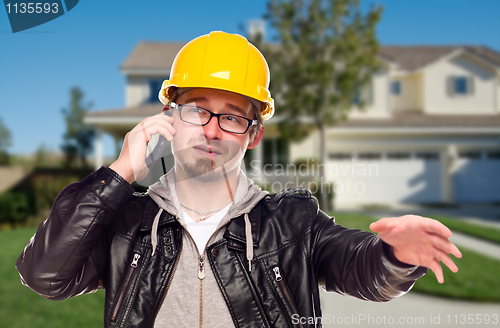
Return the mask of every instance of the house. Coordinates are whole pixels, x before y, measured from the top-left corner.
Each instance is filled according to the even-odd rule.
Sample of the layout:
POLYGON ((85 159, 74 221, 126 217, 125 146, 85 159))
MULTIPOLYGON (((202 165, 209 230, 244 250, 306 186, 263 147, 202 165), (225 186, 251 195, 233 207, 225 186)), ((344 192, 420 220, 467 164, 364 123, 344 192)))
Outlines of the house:
MULTIPOLYGON (((353 108, 347 121, 326 131, 326 161, 323 165, 329 186, 318 180, 319 164, 319 136, 314 132, 302 142, 288 145, 281 140, 272 118, 266 125, 266 133, 262 142, 256 149, 249 151, 244 165, 247 175, 263 186, 274 191, 295 185, 304 185, 313 188, 330 188, 327 192, 335 191, 335 205, 356 206, 372 204, 429 203, 500 202, 500 53, 482 46, 382 46, 378 55, 384 67, 375 75, 365 95, 369 103, 364 110, 353 108)), ((121 66, 122 73, 126 76, 126 108, 88 113, 84 121, 95 127, 98 137, 96 143, 96 167, 102 165, 102 147, 99 135, 103 133, 111 134, 115 138, 117 150, 126 133, 146 117, 160 113, 163 108, 157 97, 161 82, 169 76, 170 66, 182 43, 170 43, 140 42, 121 66)), ((142 183, 147 185, 156 181, 163 173, 163 164, 172 165, 172 157, 168 148, 164 152, 164 163, 156 163, 150 174, 142 183)))

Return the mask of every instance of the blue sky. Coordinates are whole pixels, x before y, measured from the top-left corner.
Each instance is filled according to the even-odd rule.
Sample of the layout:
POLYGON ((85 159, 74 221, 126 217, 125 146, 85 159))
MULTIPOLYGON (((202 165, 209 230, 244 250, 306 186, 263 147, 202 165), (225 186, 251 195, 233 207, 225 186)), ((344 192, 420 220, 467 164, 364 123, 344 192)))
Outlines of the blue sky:
MULTIPOLYGON (((43 143, 48 149, 59 151, 65 127, 61 110, 69 105, 69 89, 73 86, 79 86, 85 93, 85 99, 93 103, 91 111, 123 107, 125 102, 125 79, 118 68, 140 40, 159 41, 186 41, 213 30, 221 30, 232 33, 242 33, 240 26, 246 26, 248 20, 261 17, 265 13, 267 0, 240 1, 206 1, 112 0, 101 1, 84 0, 68 13, 50 22, 22 32, 12 33, 5 8, 0 8, 0 117, 11 132, 13 145, 8 149, 10 153, 33 153, 43 143)), ((377 31, 381 45, 423 45, 464 44, 485 45, 500 52, 500 0, 362 0, 362 6, 367 9, 373 4, 382 5, 385 9, 377 31)), ((110 137, 104 139, 105 155, 113 156, 113 147, 110 137)))

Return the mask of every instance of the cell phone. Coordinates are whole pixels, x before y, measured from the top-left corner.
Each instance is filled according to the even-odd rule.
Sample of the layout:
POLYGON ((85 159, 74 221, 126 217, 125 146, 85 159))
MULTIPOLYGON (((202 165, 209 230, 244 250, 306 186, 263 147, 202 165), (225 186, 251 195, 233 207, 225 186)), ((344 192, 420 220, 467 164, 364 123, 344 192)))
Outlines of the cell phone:
POLYGON ((168 140, 164 137, 158 133, 154 135, 153 135, 150 141, 147 146, 147 151, 146 158, 145 162, 149 169, 151 169, 156 161, 160 158, 168 142, 168 140))
MULTIPOLYGON (((147 145, 147 150, 145 162, 149 169, 151 169, 156 161, 160 158, 167 144, 168 140, 160 134, 158 133, 153 135, 151 139, 147 145)), ((171 116, 171 113, 167 105, 162 112, 166 115, 171 116)))

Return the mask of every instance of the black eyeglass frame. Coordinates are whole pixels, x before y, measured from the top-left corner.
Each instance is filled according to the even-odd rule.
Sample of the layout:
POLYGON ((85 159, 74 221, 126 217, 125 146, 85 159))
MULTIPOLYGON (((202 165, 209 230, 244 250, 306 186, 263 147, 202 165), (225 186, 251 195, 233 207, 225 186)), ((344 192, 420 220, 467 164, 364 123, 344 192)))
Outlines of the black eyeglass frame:
POLYGON ((259 125, 257 120, 252 120, 242 116, 233 114, 225 113, 216 114, 205 108, 198 106, 189 105, 185 104, 184 105, 173 102, 169 102, 167 106, 171 109, 176 108, 179 110, 179 115, 182 121, 192 125, 203 126, 207 125, 211 120, 214 116, 217 117, 217 120, 219 128, 224 131, 235 134, 245 134, 251 126, 259 125), (206 123, 202 124, 193 123, 185 120, 182 117, 182 108, 185 106, 192 106, 206 111, 210 113, 210 117, 206 123), (236 132, 230 131, 221 127, 220 120, 220 116, 224 115, 228 115, 233 116, 244 119, 248 122, 247 126, 244 132, 236 132))

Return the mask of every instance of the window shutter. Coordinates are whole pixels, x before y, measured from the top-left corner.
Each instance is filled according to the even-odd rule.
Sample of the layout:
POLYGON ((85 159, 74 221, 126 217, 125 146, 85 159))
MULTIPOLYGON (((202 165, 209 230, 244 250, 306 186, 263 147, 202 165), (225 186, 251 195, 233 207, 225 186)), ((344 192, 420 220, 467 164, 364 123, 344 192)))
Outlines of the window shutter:
POLYGON ((454 95, 455 85, 455 77, 453 76, 448 76, 446 80, 446 88, 447 94, 450 98, 451 97, 454 95))
POLYGON ((469 95, 473 95, 475 91, 474 81, 474 77, 473 76, 469 76, 467 80, 467 92, 469 95))

